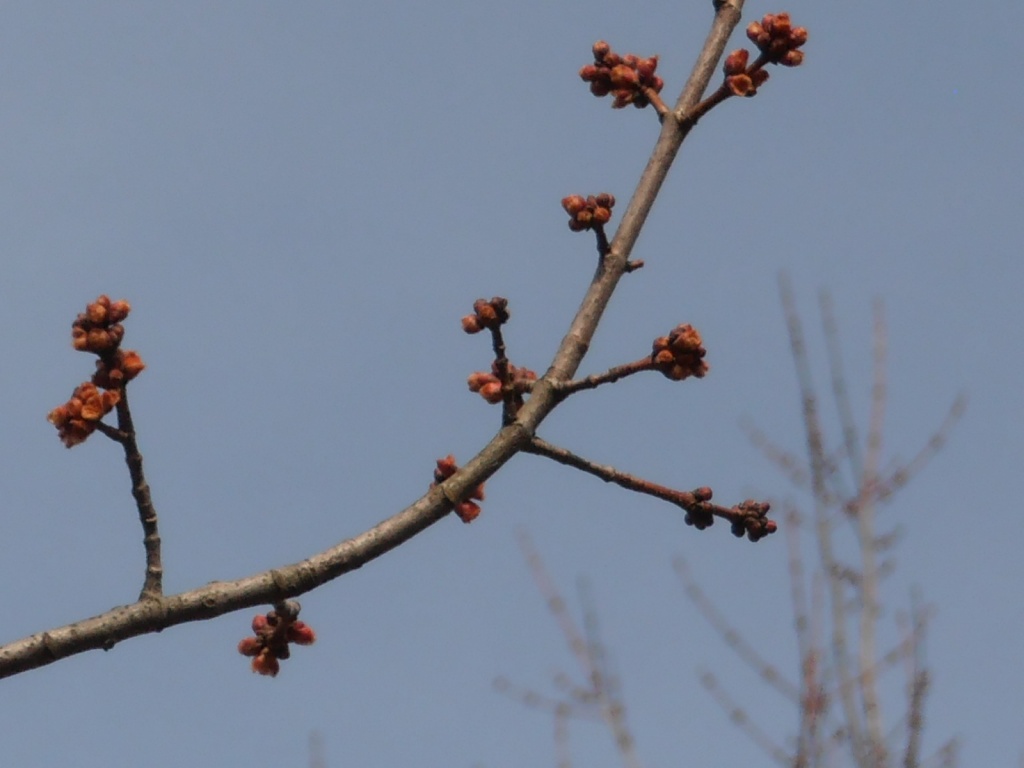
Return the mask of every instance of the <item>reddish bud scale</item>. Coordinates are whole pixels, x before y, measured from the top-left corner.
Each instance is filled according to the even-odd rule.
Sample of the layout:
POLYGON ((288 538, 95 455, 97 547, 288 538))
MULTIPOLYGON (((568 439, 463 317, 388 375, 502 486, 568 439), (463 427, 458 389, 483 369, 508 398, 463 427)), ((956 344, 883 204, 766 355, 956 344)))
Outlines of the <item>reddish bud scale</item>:
POLYGON ((625 90, 614 91, 615 98, 612 104, 612 109, 620 109, 625 107, 634 102, 636 95, 634 92, 625 90))
POLYGON ((658 62, 658 56, 656 55, 639 61, 636 68, 641 81, 649 81, 653 79, 658 62))
POLYGON ((494 379, 492 374, 484 372, 474 372, 469 376, 467 381, 469 390, 474 393, 479 392, 482 387, 494 379))
POLYGON ((462 522, 468 524, 477 518, 481 512, 481 508, 474 501, 465 501, 455 505, 455 512, 462 522))
POLYGON ((723 68, 726 75, 737 75, 745 72, 748 63, 749 53, 746 49, 738 49, 727 55, 723 68))
POLYGON ((480 388, 479 393, 485 401, 491 404, 496 404, 503 401, 503 390, 500 381, 495 380, 487 383, 480 388))
POLYGON ((293 642, 300 645, 310 645, 314 643, 316 639, 315 633, 311 627, 300 621, 294 621, 288 628, 286 632, 286 636, 289 642, 293 642))
POLYGON ((788 50, 782 57, 779 63, 785 66, 793 67, 798 66, 803 62, 804 55, 802 51, 796 50, 788 50))
POLYGON ((587 206, 587 202, 581 195, 571 195, 562 199, 562 207, 570 216, 574 216, 581 211, 587 206))
POLYGON ((278 659, 274 656, 265 648, 261 653, 254 657, 251 663, 251 667, 253 671, 261 675, 274 677, 280 672, 280 665, 278 659))
POLYGON ((442 459, 437 459, 436 464, 435 479, 440 482, 455 474, 458 468, 454 456, 451 454, 442 459))
POLYGON ((262 643, 258 637, 246 637, 241 640, 238 645, 238 649, 239 653, 245 656, 255 656, 259 654, 263 647, 262 643))
POLYGON ((611 71, 610 78, 612 86, 619 89, 628 89, 636 87, 639 83, 639 77, 636 70, 625 64, 614 67, 611 71))

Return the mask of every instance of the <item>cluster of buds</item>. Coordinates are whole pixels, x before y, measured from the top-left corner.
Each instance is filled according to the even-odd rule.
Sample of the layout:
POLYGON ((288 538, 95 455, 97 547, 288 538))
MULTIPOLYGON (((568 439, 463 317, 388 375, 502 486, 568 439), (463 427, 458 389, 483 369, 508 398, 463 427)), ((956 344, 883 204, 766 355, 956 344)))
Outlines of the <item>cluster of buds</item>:
MULTIPOLYGON (((480 515, 481 507, 475 502, 485 500, 484 483, 480 483, 472 492, 467 499, 456 504, 454 510, 460 519, 465 523, 470 523, 480 515)), ((454 475, 459 469, 454 456, 449 454, 446 458, 436 460, 436 468, 434 472, 434 481, 430 487, 435 487, 454 475)))
POLYGON ((100 420, 113 409, 120 399, 120 393, 117 389, 101 391, 94 383, 84 382, 77 387, 68 401, 52 410, 48 415, 48 421, 56 427, 61 441, 69 448, 84 442, 95 429, 100 420))
POLYGON ((746 28, 747 37, 759 48, 760 54, 756 61, 748 67, 750 53, 745 49, 737 49, 727 56, 724 63, 725 85, 733 95, 750 97, 755 95, 758 88, 770 77, 763 65, 770 63, 793 67, 802 63, 804 55, 799 49, 808 39, 807 29, 803 27, 793 27, 788 13, 766 14, 760 22, 754 21, 746 28))
POLYGON ((570 195, 562 199, 561 203, 563 208, 570 216, 569 225, 570 230, 577 232, 601 227, 611 219, 611 210, 615 204, 615 197, 608 193, 602 193, 596 196, 591 195, 585 198, 580 195, 570 195))
POLYGON ((297 619, 301 606, 296 601, 287 601, 265 614, 260 614, 254 617, 251 625, 254 636, 245 638, 238 644, 238 652, 245 656, 252 657, 251 666, 254 672, 267 676, 276 676, 280 669, 280 660, 290 658, 289 642, 301 645, 310 645, 315 642, 316 636, 312 628, 297 619))
POLYGON ((72 326, 72 343, 76 350, 90 352, 103 356, 119 346, 124 334, 124 328, 121 323, 127 316, 131 309, 129 303, 123 300, 112 302, 106 295, 101 295, 96 301, 88 305, 85 312, 78 315, 72 326))
POLYGON ((654 339, 651 361, 670 380, 679 381, 692 376, 698 378, 705 376, 709 368, 703 359, 706 354, 699 332, 690 325, 686 324, 677 326, 666 336, 654 339))
POLYGON ((764 68, 748 69, 749 52, 745 49, 737 49, 727 56, 724 63, 725 81, 726 87, 736 96, 752 97, 756 94, 757 90, 769 77, 769 73, 764 68))
POLYGON ((743 514, 742 518, 732 522, 731 531, 737 538, 745 536, 752 542, 756 542, 762 538, 776 532, 777 528, 776 522, 766 517, 771 505, 767 502, 760 502, 753 500, 747 500, 736 506, 736 510, 743 514))
POLYGON ((641 109, 651 103, 652 96, 660 101, 657 96, 665 85, 663 79, 654 74, 658 63, 658 56, 640 58, 632 54, 620 55, 611 50, 610 45, 604 41, 597 41, 593 47, 594 63, 584 66, 579 73, 582 80, 590 83, 590 92, 599 98, 611 93, 614 97, 612 107, 620 109, 630 104, 641 109))
POLYGON ((112 353, 97 360, 96 365, 96 371, 92 378, 92 383, 105 389, 117 389, 138 375, 146 367, 136 351, 115 349, 112 353))
MULTIPOLYGON (((766 518, 770 507, 769 503, 747 500, 730 510, 736 515, 732 516, 731 531, 737 537, 746 536, 751 542, 755 542, 777 531, 777 522, 766 518)), ((714 524, 714 514, 709 503, 713 496, 712 488, 702 487, 694 490, 692 494, 696 503, 687 509, 685 523, 702 531, 714 524)))
POLYGON ((684 520, 687 525, 696 527, 699 530, 703 530, 713 525, 714 521, 714 516, 710 509, 702 504, 710 501, 713 496, 712 488, 704 486, 696 489, 692 493, 694 499, 698 504, 693 506, 687 510, 684 520))
MULTIPOLYGON (((501 403, 504 399, 502 382, 499 375, 497 363, 492 363, 492 372, 474 372, 469 376, 467 381, 470 391, 477 393, 487 402, 491 404, 501 403)), ((525 368, 519 368, 509 363, 507 367, 508 378, 514 392, 521 394, 527 392, 532 384, 537 378, 537 374, 532 370, 525 368)))
POLYGON ((756 21, 747 26, 746 35, 758 48, 762 57, 768 62, 792 67, 802 64, 804 53, 798 49, 804 45, 809 37, 806 27, 793 27, 788 13, 766 14, 760 22, 756 21))
POLYGON ((500 297, 494 297, 489 301, 479 298, 473 305, 474 314, 464 316, 461 321, 463 330, 469 334, 474 334, 486 329, 495 330, 508 321, 510 316, 507 299, 500 297))
POLYGON ((57 428, 60 439, 69 448, 84 442, 95 430, 103 417, 121 400, 120 390, 146 367, 137 352, 119 349, 125 332, 122 322, 130 312, 130 304, 124 300, 113 302, 103 294, 96 301, 88 305, 85 312, 78 315, 72 326, 72 344, 75 349, 97 355, 96 370, 91 380, 78 386, 69 400, 49 413, 48 420, 57 428))

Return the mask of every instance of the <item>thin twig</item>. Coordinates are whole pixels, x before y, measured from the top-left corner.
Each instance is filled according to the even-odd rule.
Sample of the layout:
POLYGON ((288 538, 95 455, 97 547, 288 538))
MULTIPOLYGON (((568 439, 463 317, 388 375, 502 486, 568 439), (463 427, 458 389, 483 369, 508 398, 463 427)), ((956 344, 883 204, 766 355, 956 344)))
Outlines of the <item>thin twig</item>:
POLYGON ((860 644, 860 688, 870 747, 875 765, 885 765, 888 759, 882 724, 881 706, 878 694, 878 682, 874 672, 876 632, 879 613, 878 572, 874 519, 875 505, 874 496, 881 460, 886 398, 886 330, 883 308, 879 301, 874 306, 873 382, 871 393, 871 410, 863 469, 859 482, 856 514, 861 560, 860 644))
POLYGON ((877 500, 885 500, 903 487, 930 462, 945 444, 952 429, 962 416, 966 409, 967 401, 966 395, 961 393, 954 400, 941 423, 922 448, 906 463, 898 466, 884 478, 878 480, 875 491, 877 500))
POLYGON ((676 556, 673 560, 673 567, 683 586, 687 596, 732 651, 749 666, 770 686, 776 690, 795 705, 799 703, 801 696, 801 691, 796 685, 781 674, 777 666, 769 662, 756 648, 746 641, 741 633, 733 627, 702 590, 694 578, 684 558, 676 556))
POLYGON ((580 391, 594 389, 604 384, 613 383, 623 378, 644 371, 653 370, 655 366, 652 357, 649 355, 633 362, 613 367, 602 373, 590 375, 582 379, 576 379, 569 381, 559 382, 555 385, 558 392, 563 398, 580 391))
POLYGON ((853 688, 850 684, 851 674, 846 632, 845 598, 842 580, 833 577, 837 570, 837 562, 833 549, 831 525, 827 513, 828 492, 823 458, 826 454, 822 431, 817 411, 815 392, 811 375, 809 358, 804 341, 802 327, 788 278, 784 274, 780 276, 780 293, 791 345, 791 354, 796 367, 798 385, 801 397, 808 456, 811 468, 811 484, 815 510, 817 541, 829 585, 831 614, 833 659, 840 689, 840 698, 848 735, 856 756, 861 753, 862 731, 853 688))
POLYGON ((791 768, 792 762, 792 755, 760 728, 750 720, 746 713, 728 694, 719 684, 716 677, 705 669, 700 676, 700 681, 703 686, 712 696, 737 727, 741 730, 773 760, 784 768, 791 768))
POLYGON ((842 358, 840 340, 831 297, 824 289, 819 295, 819 304, 826 344, 825 345, 829 366, 833 397, 838 413, 847 461, 851 464, 854 478, 860 478, 863 474, 863 460, 861 456, 857 426, 853 414, 850 398, 847 390, 842 358))
POLYGON ((162 597, 162 574, 161 541, 158 530, 158 518, 151 496, 150 488, 145 478, 143 467, 143 458, 139 450, 129 405, 126 387, 122 387, 116 409, 120 437, 119 441, 123 447, 132 485, 132 494, 137 506, 140 521, 143 529, 146 569, 144 581, 139 600, 152 600, 162 597))
POLYGON ((683 491, 658 484, 618 470, 608 465, 597 464, 568 450, 552 444, 535 436, 522 451, 545 457, 567 466, 578 469, 622 488, 664 500, 681 508, 689 514, 691 521, 700 526, 709 525, 714 515, 755 534, 774 531, 774 524, 763 516, 768 506, 748 502, 732 507, 724 507, 710 502, 712 490, 704 486, 693 491, 683 491))
POLYGON ((923 629, 926 619, 925 612, 919 603, 919 599, 915 594, 911 609, 911 625, 906 634, 906 642, 910 651, 907 655, 909 668, 908 673, 907 736, 903 764, 903 768, 918 768, 920 751, 924 726, 924 706, 930 682, 930 678, 923 662, 923 629))

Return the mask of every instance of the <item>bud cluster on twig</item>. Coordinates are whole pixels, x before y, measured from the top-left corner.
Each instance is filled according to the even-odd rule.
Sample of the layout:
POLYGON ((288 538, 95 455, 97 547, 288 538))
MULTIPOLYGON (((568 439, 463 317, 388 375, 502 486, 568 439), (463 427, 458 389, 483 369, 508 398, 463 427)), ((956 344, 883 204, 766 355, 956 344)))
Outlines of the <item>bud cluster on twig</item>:
POLYGON ((74 349, 98 355, 96 370, 90 382, 80 384, 67 402, 53 409, 48 415, 48 420, 57 428, 60 439, 69 448, 84 442, 96 429, 101 421, 121 400, 123 387, 146 367, 137 352, 121 350, 120 345, 124 335, 123 321, 132 309, 127 301, 112 302, 107 296, 102 295, 88 305, 85 312, 78 315, 72 326, 72 342, 74 349))
POLYGON ((474 334, 486 329, 494 331, 509 320, 510 316, 507 299, 500 297, 495 297, 490 300, 478 299, 473 305, 474 314, 463 316, 462 321, 462 329, 469 334, 474 334))
POLYGON ((651 361, 669 379, 678 381, 691 377, 703 378, 710 369, 703 359, 707 351, 702 345, 702 339, 698 331, 689 324, 684 324, 676 327, 666 336, 654 340, 651 361))
POLYGON ((615 197, 609 193, 601 193, 597 196, 591 195, 585 198, 580 195, 570 195, 562 199, 561 204, 563 208, 570 217, 568 224, 569 228, 575 232, 600 228, 611 219, 611 210, 615 204, 615 197))
POLYGON ((594 64, 585 65, 579 72, 581 79, 590 83, 590 92, 599 98, 610 94, 614 95, 613 108, 620 109, 630 104, 638 109, 654 103, 660 114, 666 110, 658 94, 665 84, 662 78, 654 74, 658 63, 658 56, 641 58, 632 54, 620 55, 612 50, 608 43, 602 40, 593 45, 594 64))
MULTIPOLYGON (((475 502, 485 500, 484 482, 480 484, 473 489, 468 498, 455 504, 454 510, 460 519, 465 523, 470 523, 480 515, 481 507, 475 502)), ((434 481, 430 487, 436 487, 455 474, 459 468, 453 455, 449 454, 446 458, 436 460, 436 468, 434 472, 434 481)))
MULTIPOLYGON (((469 375, 467 382, 470 391, 479 394, 488 403, 493 404, 502 403, 504 399, 502 379, 500 377, 499 367, 496 362, 492 364, 492 372, 477 371, 469 375)), ((526 394, 537 379, 537 373, 527 368, 518 368, 510 363, 507 363, 507 375, 510 387, 518 394, 526 394)))
POLYGON ((766 14, 760 22, 756 21, 747 26, 746 35, 757 47, 767 62, 791 67, 800 65, 804 57, 803 51, 797 50, 804 45, 808 38, 808 30, 804 27, 793 27, 788 13, 766 14))
POLYGON ((286 601, 267 613, 256 615, 252 621, 252 629, 254 636, 244 638, 238 645, 238 652, 245 656, 252 657, 251 665, 252 671, 265 676, 276 676, 280 669, 280 661, 290 658, 289 644, 310 645, 316 641, 314 629, 296 618, 302 608, 297 601, 286 601))
POLYGON ((724 86, 732 95, 748 97, 754 96, 759 88, 770 76, 763 66, 770 63, 791 67, 801 65, 805 54, 799 49, 807 41, 808 33, 805 27, 793 27, 788 13, 766 14, 760 22, 754 21, 746 28, 747 37, 757 46, 760 53, 756 60, 748 66, 750 54, 746 49, 737 49, 726 57, 723 68, 726 76, 724 86))

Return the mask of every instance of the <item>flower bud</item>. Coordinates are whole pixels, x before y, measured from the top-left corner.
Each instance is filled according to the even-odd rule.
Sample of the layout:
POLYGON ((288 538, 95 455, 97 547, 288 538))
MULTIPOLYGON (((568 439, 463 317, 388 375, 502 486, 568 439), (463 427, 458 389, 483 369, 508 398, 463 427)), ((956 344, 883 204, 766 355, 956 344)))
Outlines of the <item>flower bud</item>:
POLYGON ((746 49, 741 48, 734 51, 727 56, 723 67, 726 75, 737 75, 745 72, 748 63, 749 53, 746 49))
POLYGON ((621 64, 611 69, 610 78, 613 88, 620 89, 636 88, 639 84, 639 77, 636 70, 624 64, 621 64))
POLYGON ((804 56, 803 51, 793 49, 786 52, 781 58, 779 62, 782 65, 791 67, 798 66, 803 62, 804 56))
POLYGON ((658 56, 656 55, 648 58, 639 60, 636 65, 637 73, 642 80, 647 81, 653 77, 658 63, 658 56))
POLYGON ((245 656, 257 656, 261 651, 263 646, 259 638, 250 636, 242 639, 238 645, 238 652, 245 656))
POLYGON ((576 216, 578 213, 586 208, 587 204, 586 200, 581 195, 571 195, 562 199, 561 203, 564 210, 571 216, 576 216))

